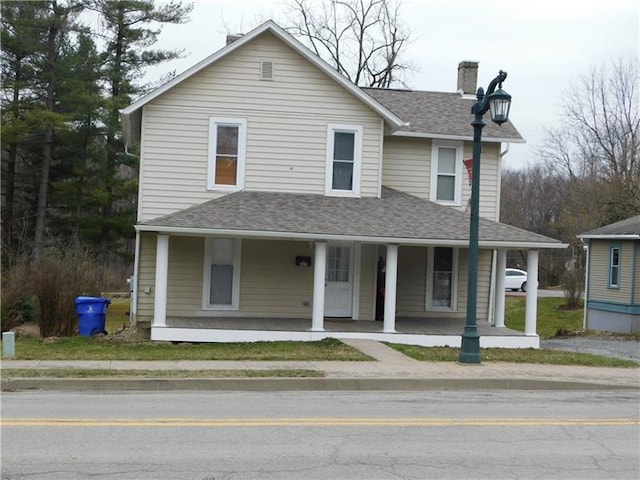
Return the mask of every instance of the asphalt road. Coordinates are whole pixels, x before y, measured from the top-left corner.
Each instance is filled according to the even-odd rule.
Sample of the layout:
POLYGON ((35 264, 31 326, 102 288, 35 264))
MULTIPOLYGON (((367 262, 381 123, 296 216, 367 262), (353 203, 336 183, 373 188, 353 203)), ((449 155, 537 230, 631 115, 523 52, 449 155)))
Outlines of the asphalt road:
POLYGON ((88 478, 229 480, 234 479, 306 479, 543 478, 636 479, 640 470, 639 392, 540 392, 506 391, 446 392, 271 392, 71 393, 4 393, 2 400, 2 479, 84 479, 88 478))

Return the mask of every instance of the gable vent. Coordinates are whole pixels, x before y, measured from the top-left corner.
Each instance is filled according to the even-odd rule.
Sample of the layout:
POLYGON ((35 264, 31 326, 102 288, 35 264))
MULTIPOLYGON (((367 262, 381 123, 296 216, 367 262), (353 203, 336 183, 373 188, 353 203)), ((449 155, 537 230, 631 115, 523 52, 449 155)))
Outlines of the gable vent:
POLYGON ((260 64, 260 79, 263 80, 273 80, 274 69, 274 65, 272 61, 261 61, 260 64))

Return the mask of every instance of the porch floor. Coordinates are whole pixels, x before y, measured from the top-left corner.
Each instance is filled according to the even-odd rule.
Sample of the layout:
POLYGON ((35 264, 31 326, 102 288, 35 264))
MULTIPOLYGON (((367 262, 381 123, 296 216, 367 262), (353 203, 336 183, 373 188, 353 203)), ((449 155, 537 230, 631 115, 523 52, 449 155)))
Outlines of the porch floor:
MULTIPOLYGON (((191 318, 167 317, 167 327, 174 328, 182 328, 232 330, 273 331, 304 332, 311 330, 311 320, 299 318, 275 318, 221 317, 191 318)), ((461 336, 465 323, 464 319, 413 318, 401 317, 396 319, 395 329, 397 334, 451 336, 461 336)), ((325 318, 324 325, 325 332, 346 333, 383 333, 383 322, 377 321, 325 318)), ((478 321, 478 331, 480 336, 509 337, 525 336, 524 333, 504 327, 496 328, 484 321, 478 321)))

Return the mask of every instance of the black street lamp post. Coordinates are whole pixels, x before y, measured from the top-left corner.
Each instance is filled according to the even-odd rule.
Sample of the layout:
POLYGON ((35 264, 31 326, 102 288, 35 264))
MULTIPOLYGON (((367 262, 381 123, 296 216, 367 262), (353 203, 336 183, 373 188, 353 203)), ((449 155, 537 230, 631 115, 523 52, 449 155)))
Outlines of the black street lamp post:
POLYGON ((471 204, 469 250, 467 309, 466 320, 458 362, 465 364, 476 364, 481 363, 480 354, 479 336, 477 326, 477 289, 479 242, 479 206, 480 166, 482 130, 485 125, 483 117, 486 112, 490 111, 492 121, 500 125, 508 120, 511 100, 511 96, 500 87, 508 74, 501 70, 498 76, 490 82, 486 95, 481 86, 477 91, 477 102, 472 106, 471 113, 476 116, 471 124, 474 128, 474 136, 472 166, 471 204))

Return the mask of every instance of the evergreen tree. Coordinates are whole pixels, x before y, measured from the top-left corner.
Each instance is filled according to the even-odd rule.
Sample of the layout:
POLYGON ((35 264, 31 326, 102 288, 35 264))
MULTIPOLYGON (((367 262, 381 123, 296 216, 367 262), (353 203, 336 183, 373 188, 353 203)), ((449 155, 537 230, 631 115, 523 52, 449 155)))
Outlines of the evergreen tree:
POLYGON ((107 40, 103 58, 103 73, 107 91, 107 102, 104 120, 106 144, 106 158, 101 172, 102 181, 96 192, 101 204, 100 227, 100 259, 103 266, 107 266, 109 250, 113 248, 113 240, 133 235, 137 187, 137 157, 125 153, 121 130, 119 110, 130 104, 133 98, 141 93, 143 87, 137 82, 146 67, 156 65, 179 56, 182 52, 174 50, 156 50, 147 48, 155 43, 163 23, 184 23, 193 6, 175 0, 158 7, 152 0, 95 0, 91 6, 101 15, 103 34, 107 40))
POLYGON ((3 257, 24 249, 27 239, 31 238, 33 231, 31 224, 28 220, 32 214, 30 207, 35 201, 34 193, 30 191, 35 174, 31 167, 33 160, 29 154, 28 148, 34 144, 34 125, 38 123, 34 113, 39 105, 39 100, 35 86, 38 73, 37 63, 43 54, 44 37, 46 32, 47 2, 0 2, 1 20, 1 53, 2 107, 2 176, 3 182, 2 235, 3 257))
POLYGON ((40 63, 40 71, 42 98, 42 127, 43 133, 38 198, 35 227, 33 251, 36 259, 40 257, 44 244, 51 167, 53 159, 54 137, 56 130, 65 128, 65 117, 58 112, 58 84, 62 73, 60 69, 60 60, 61 46, 66 39, 74 15, 81 11, 83 7, 82 3, 71 0, 64 4, 60 3, 56 0, 49 0, 49 13, 46 27, 45 54, 40 63))
POLYGON ((102 86, 101 66, 102 59, 89 30, 78 31, 77 39, 63 46, 65 53, 60 67, 67 73, 59 82, 58 89, 60 100, 59 109, 67 118, 67 129, 58 135, 58 145, 60 162, 52 177, 51 215, 55 220, 57 235, 63 238, 70 238, 87 245, 97 245, 98 235, 95 227, 100 205, 93 194, 98 184, 98 170, 105 160, 105 144, 102 119, 104 115, 105 103, 102 86))

